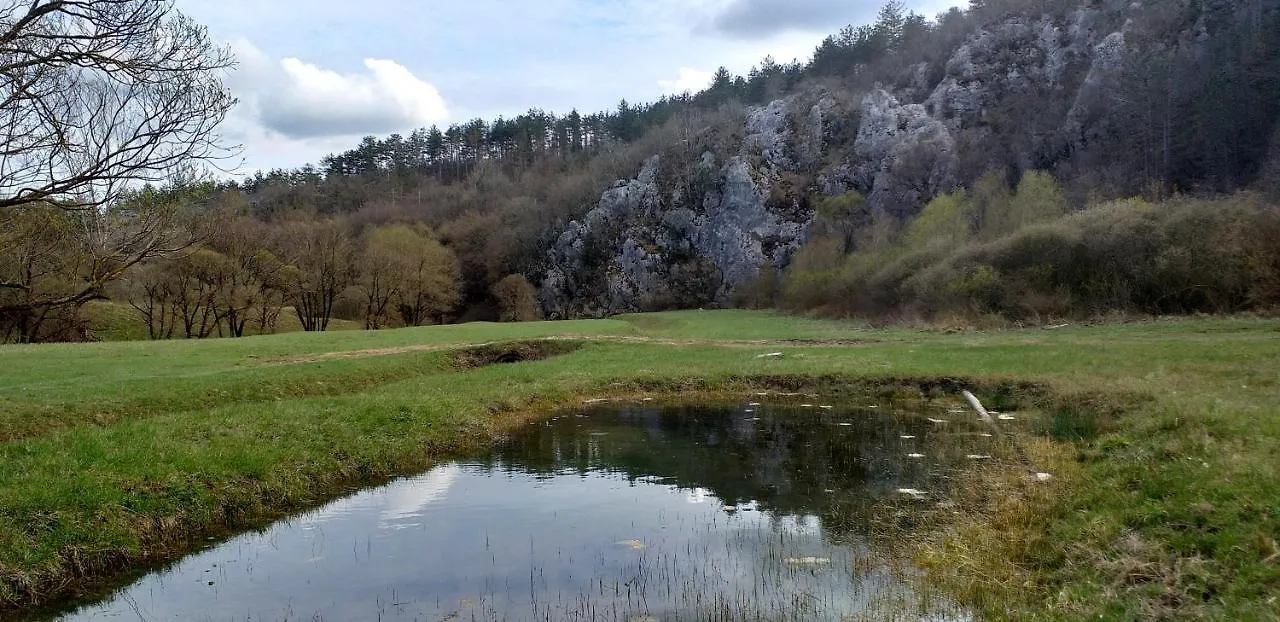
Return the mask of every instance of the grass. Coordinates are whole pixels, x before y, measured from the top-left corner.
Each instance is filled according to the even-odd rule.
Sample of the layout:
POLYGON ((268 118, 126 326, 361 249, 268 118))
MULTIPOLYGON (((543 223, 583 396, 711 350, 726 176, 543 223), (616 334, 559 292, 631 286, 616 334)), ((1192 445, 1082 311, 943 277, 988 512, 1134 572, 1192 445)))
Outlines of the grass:
MULTIPOLYGON (((103 341, 112 342, 150 339, 146 323, 138 311, 127 304, 117 302, 100 300, 89 302, 81 309, 80 313, 95 341, 103 341)), ((303 327, 291 307, 285 307, 279 315, 276 325, 275 333, 286 333, 303 332, 303 327)), ((328 331, 362 330, 363 322, 335 318, 330 321, 328 331)), ((248 334, 254 334, 254 328, 250 326, 246 329, 248 334)))
POLYGON ((592 396, 679 391, 742 391, 750 387, 815 385, 851 393, 881 386, 976 387, 985 402, 1039 408, 1038 436, 1026 438, 1028 468, 1057 474, 1048 484, 1029 484, 1026 470, 981 473, 960 500, 968 511, 945 518, 911 552, 942 585, 990 618, 1179 617, 1270 619, 1280 607, 1280 475, 1275 468, 1280 439, 1280 321, 1248 318, 1202 319, 983 333, 871 330, 861 325, 748 311, 690 311, 561 323, 475 324, 366 333, 289 334, 230 340, 0 346, 0 603, 9 609, 69 595, 140 563, 167 560, 222 532, 253 526, 369 483, 416 470, 488 442, 494 434, 565 402, 592 396), (556 346, 533 346, 561 356, 507 365, 475 366, 486 357, 455 352, 469 344, 536 340, 557 337, 556 346))

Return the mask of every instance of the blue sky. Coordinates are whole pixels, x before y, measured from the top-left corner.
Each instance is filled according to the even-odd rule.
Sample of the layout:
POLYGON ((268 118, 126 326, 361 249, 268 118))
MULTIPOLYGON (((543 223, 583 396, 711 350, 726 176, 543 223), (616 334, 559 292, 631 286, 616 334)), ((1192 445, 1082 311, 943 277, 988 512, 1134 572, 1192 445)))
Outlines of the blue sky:
MULTIPOLYGON (((558 112, 611 109, 621 99, 646 102, 665 94, 701 89, 719 65, 742 74, 768 54, 780 61, 806 60, 821 39, 846 24, 873 21, 881 0, 360 0, 177 0, 177 8, 209 27, 212 37, 233 47, 240 64, 227 82, 242 102, 222 130, 228 140, 244 146, 241 174, 260 168, 299 166, 353 146, 363 134, 384 135, 430 125, 517 114, 533 107, 558 112)), ((909 0, 906 5, 930 16, 955 4, 954 0, 909 0)))

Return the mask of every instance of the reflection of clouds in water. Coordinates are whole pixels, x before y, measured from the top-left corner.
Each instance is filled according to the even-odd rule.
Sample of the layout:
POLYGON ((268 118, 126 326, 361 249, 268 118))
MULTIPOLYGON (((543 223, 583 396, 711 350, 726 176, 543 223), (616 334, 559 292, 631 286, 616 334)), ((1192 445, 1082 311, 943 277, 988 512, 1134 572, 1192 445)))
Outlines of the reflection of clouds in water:
POLYGON ((704 488, 696 487, 686 491, 686 499, 689 504, 700 504, 707 501, 708 497, 712 496, 711 492, 704 488))
POLYGON ((353 495, 330 503, 316 510, 297 517, 294 521, 301 529, 306 530, 317 528, 326 523, 349 516, 361 513, 365 509, 377 506, 381 500, 381 496, 376 489, 362 492, 353 495))
POLYGON ((448 464, 432 470, 424 476, 400 482, 388 489, 385 496, 385 505, 380 514, 380 523, 386 524, 420 516, 425 506, 444 497, 461 472, 461 467, 456 464, 448 464))
POLYGON ((379 514, 379 523, 383 525, 419 516, 425 506, 443 497, 462 471, 458 464, 448 464, 437 468, 420 477, 395 481, 383 487, 365 491, 333 502, 317 510, 298 517, 295 521, 299 528, 306 530, 316 529, 329 522, 364 513, 371 509, 381 507, 379 514))

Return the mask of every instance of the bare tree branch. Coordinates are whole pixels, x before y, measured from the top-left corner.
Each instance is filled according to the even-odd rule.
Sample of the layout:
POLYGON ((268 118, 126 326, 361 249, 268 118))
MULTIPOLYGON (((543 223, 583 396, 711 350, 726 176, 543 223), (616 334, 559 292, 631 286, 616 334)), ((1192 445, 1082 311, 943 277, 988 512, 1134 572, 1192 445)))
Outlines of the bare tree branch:
POLYGON ((65 209, 93 208, 111 204, 130 183, 163 181, 176 168, 227 157, 232 153, 222 145, 216 129, 236 102, 223 84, 221 75, 235 63, 227 49, 212 44, 205 29, 175 10, 171 0, 0 0, 0 209, 47 201, 65 209))

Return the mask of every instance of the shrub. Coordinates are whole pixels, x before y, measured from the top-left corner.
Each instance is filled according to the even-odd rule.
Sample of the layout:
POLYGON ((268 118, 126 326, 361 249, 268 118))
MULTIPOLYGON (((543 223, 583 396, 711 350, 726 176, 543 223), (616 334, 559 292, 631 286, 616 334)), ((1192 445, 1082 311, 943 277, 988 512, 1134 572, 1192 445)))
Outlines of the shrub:
MULTIPOLYGON (((1007 320, 1041 322, 1068 316, 1089 317, 1116 313, 1168 314, 1237 312, 1250 309, 1273 310, 1280 306, 1280 214, 1280 207, 1253 193, 1215 199, 1176 198, 1155 204, 1138 199, 1112 201, 1077 213, 1049 217, 1067 204, 1054 198, 1048 177, 1026 176, 1018 194, 1041 197, 1032 211, 1011 208, 1006 214, 1030 213, 1030 222, 1000 236, 962 241, 947 236, 966 209, 959 196, 939 196, 909 228, 902 245, 848 255, 838 273, 830 267, 840 260, 832 243, 817 238, 798 256, 783 285, 784 304, 793 309, 819 309, 826 313, 892 317, 979 317, 996 313, 1007 320)), ((985 191, 988 206, 999 205, 1000 191, 993 174, 985 191)))
POLYGON ((499 317, 501 322, 514 322, 535 321, 541 318, 536 295, 536 290, 524 275, 513 274, 505 277, 492 286, 491 292, 499 307, 499 317))

